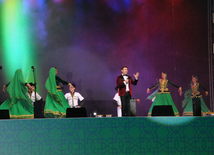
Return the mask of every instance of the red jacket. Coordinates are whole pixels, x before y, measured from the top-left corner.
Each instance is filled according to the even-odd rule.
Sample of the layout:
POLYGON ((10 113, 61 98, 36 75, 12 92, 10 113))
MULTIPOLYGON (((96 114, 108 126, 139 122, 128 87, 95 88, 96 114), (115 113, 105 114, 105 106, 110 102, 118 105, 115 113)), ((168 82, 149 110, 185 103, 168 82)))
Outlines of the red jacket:
MULTIPOLYGON (((124 96, 126 92, 126 84, 125 86, 124 81, 125 81, 122 75, 121 75, 117 77, 116 82, 117 86, 119 89, 119 96, 124 96)), ((132 93, 131 84, 136 85, 137 85, 138 80, 135 79, 134 81, 131 77, 132 76, 128 76, 129 82, 129 88, 130 94, 132 97, 132 93)))

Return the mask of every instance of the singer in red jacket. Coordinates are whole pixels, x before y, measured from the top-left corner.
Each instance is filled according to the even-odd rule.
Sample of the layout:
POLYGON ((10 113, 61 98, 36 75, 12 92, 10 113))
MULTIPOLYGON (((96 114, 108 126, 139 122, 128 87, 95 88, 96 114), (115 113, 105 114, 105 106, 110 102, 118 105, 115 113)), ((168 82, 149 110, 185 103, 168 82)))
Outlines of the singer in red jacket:
POLYGON ((123 66, 121 69, 122 75, 118 76, 116 80, 117 87, 119 88, 119 95, 121 99, 122 107, 122 116, 130 116, 130 99, 132 95, 132 93, 131 84, 136 85, 137 85, 139 73, 133 74, 135 78, 135 80, 132 79, 130 75, 129 77, 127 74, 128 72, 128 68, 127 66, 123 66))

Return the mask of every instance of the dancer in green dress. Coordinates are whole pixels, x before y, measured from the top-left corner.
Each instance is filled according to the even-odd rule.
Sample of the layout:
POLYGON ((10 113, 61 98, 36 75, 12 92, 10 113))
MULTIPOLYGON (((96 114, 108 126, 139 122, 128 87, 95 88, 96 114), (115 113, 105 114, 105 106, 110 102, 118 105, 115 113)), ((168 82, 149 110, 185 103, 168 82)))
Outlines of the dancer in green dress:
MULTIPOLYGON (((210 111, 207 107, 204 101, 200 92, 201 87, 205 92, 206 97, 208 95, 208 91, 199 83, 198 84, 198 80, 197 76, 192 76, 192 80, 190 84, 187 88, 183 90, 185 99, 183 100, 182 104, 182 108, 184 108, 183 115, 184 116, 201 116, 201 113, 205 114, 209 114, 210 112, 210 111)), ((180 95, 182 95, 182 92, 180 92, 180 95)))
POLYGON ((32 88, 31 87, 24 79, 23 74, 21 69, 17 69, 13 78, 10 83, 9 82, 6 86, 5 84, 3 90, 4 91, 8 90, 6 91, 10 94, 8 95, 11 97, 1 104, 0 108, 1 110, 6 109, 8 109, 9 110, 10 118, 14 119, 19 118, 34 118, 34 108, 32 104, 33 101, 29 98, 27 94, 27 90, 26 85, 28 88, 32 88))
POLYGON ((174 113, 175 116, 179 116, 179 113, 173 101, 168 88, 168 84, 170 84, 174 87, 179 88, 179 92, 181 91, 181 87, 178 86, 174 84, 169 80, 167 78, 167 74, 163 72, 162 73, 162 79, 159 79, 155 85, 147 89, 147 93, 149 94, 151 89, 152 89, 159 85, 158 89, 151 95, 146 99, 150 99, 150 100, 154 99, 154 101, 151 106, 149 111, 148 116, 151 116, 152 110, 154 106, 159 105, 171 105, 173 109, 174 113), (154 98, 155 96, 155 100, 154 98))
POLYGON ((47 118, 62 118, 66 116, 66 109, 70 107, 66 99, 65 98, 63 93, 60 87, 60 83, 68 85, 72 85, 71 84, 63 80, 57 76, 56 77, 57 73, 58 73, 56 68, 51 68, 49 72, 49 76, 46 82, 45 87, 46 88, 48 92, 47 94, 45 106, 44 111, 44 116, 47 118))

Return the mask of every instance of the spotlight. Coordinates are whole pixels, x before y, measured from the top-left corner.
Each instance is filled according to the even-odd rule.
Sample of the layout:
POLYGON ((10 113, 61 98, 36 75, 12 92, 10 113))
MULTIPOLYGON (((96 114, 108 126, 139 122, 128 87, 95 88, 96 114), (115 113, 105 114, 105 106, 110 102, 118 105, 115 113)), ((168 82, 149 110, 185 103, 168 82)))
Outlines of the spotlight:
POLYGON ((99 118, 103 117, 103 115, 101 114, 96 116, 99 118))
POLYGON ((106 117, 112 117, 112 114, 106 114, 106 117))
POLYGON ((97 117, 97 111, 93 111, 93 117, 97 117))

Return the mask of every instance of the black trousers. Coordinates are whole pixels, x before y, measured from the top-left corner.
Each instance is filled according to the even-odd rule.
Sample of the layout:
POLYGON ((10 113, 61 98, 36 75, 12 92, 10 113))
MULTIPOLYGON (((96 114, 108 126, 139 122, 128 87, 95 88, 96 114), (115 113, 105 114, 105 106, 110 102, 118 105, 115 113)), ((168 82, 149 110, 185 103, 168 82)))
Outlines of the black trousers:
POLYGON ((192 98, 193 108, 193 116, 201 116, 201 103, 200 98, 192 98))
POLYGON ((130 100, 131 96, 129 91, 127 92, 126 92, 124 96, 120 96, 121 100, 122 108, 122 116, 130 116, 130 100))
POLYGON ((44 102, 41 100, 34 102, 34 118, 44 118, 44 111, 43 113, 44 107, 44 102))

